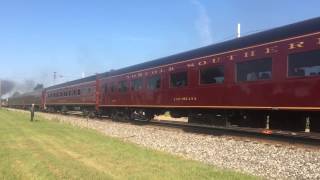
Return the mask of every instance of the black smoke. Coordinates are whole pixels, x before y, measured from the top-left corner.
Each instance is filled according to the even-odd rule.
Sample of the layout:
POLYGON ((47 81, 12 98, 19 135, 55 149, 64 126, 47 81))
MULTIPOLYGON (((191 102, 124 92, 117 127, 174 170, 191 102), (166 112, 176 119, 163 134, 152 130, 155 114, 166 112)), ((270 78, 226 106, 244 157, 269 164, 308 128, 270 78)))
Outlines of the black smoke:
POLYGON ((37 83, 33 80, 32 79, 29 79, 21 81, 5 80, 1 80, 1 96, 4 97, 9 97, 15 95, 21 94, 34 91, 37 90, 43 89, 43 84, 37 83))
POLYGON ((1 82, 0 87, 1 85, 1 95, 4 95, 10 92, 14 89, 15 85, 15 82, 8 80, 0 80, 1 82))

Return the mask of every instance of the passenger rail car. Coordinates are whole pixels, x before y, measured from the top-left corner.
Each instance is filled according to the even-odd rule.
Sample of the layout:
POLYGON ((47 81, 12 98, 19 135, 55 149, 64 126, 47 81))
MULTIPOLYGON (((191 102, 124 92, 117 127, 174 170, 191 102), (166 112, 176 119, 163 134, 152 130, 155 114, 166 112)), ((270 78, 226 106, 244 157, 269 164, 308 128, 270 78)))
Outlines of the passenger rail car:
POLYGON ((315 131, 320 132, 320 35, 320 17, 292 24, 212 45, 120 69, 57 85, 45 89, 42 96, 42 107, 50 111, 60 111, 79 110, 100 115, 108 115, 116 119, 150 120, 156 115, 169 111, 173 117, 188 117, 188 122, 206 123, 221 126, 236 126, 269 129, 280 129, 296 131, 315 131))
POLYGON ((86 113, 92 112, 95 110, 96 98, 96 76, 92 76, 85 78, 65 83, 49 87, 45 89, 44 94, 44 107, 50 112, 54 112, 58 111, 62 112, 71 111, 83 111, 86 113))
POLYGON ((138 113, 145 115, 147 119, 166 110, 171 111, 171 115, 177 117, 186 116, 191 121, 203 121, 219 125, 227 125, 261 127, 271 126, 273 128, 286 128, 302 130, 306 123, 311 124, 313 130, 319 130, 320 95, 318 92, 320 88, 320 18, 310 20, 285 26, 202 48, 167 57, 111 72, 109 76, 101 79, 101 87, 105 87, 103 91, 103 100, 100 107, 116 116, 121 115, 131 117, 138 113))
POLYGON ((29 93, 26 93, 16 96, 8 98, 8 102, 7 102, 9 107, 23 109, 28 109, 34 104, 36 109, 41 109, 41 99, 42 91, 40 90, 32 92, 29 93))

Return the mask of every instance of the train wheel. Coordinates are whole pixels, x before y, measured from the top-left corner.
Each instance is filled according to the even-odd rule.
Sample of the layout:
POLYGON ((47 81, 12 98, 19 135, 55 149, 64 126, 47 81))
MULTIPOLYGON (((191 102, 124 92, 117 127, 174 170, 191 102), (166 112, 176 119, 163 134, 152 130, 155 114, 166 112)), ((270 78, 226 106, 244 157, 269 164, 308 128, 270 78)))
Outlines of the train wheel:
POLYGON ((89 111, 88 116, 90 118, 95 118, 96 116, 96 115, 95 111, 89 111))
POLYGON ((141 109, 137 109, 139 110, 133 110, 131 114, 131 119, 135 121, 149 122, 153 117, 154 116, 150 113, 141 109))
POLYGON ((120 110, 113 110, 112 114, 111 115, 111 119, 115 121, 120 121, 125 120, 125 117, 122 111, 120 110))
POLYGON ((89 111, 88 111, 84 109, 83 111, 82 109, 82 113, 84 116, 88 116, 89 115, 89 111))
POLYGON ((61 112, 60 110, 61 114, 66 115, 67 115, 68 109, 66 106, 62 106, 61 108, 61 112))

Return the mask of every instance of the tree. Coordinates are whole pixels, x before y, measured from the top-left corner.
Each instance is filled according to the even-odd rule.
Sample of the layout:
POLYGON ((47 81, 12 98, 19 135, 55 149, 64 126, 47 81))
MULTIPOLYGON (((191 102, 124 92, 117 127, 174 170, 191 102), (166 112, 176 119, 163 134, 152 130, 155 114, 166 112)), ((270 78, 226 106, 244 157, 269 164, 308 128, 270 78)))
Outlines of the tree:
POLYGON ((0 80, 1 81, 1 85, 0 89, 1 87, 0 93, 1 91, 1 95, 3 95, 9 92, 15 87, 15 83, 13 81, 7 80, 0 80))
POLYGON ((19 96, 21 94, 17 91, 15 92, 14 93, 12 96, 13 97, 19 96))
POLYGON ((37 84, 34 88, 33 90, 36 91, 36 90, 40 90, 44 88, 43 84, 37 84))

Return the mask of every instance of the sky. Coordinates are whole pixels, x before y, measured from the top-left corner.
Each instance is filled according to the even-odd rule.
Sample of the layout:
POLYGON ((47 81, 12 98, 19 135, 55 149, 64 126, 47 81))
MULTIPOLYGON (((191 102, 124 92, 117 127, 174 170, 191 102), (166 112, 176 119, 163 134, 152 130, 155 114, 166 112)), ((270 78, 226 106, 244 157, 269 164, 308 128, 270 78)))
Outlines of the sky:
POLYGON ((67 81, 79 78, 83 75, 87 76, 108 71, 112 69, 117 69, 162 57, 235 38, 237 23, 241 23, 241 34, 244 35, 320 16, 320 0, 303 1, 299 0, 227 0, 223 1, 213 0, 163 0, 159 1, 141 0, 52 0, 0 0, 0 79, 9 79, 21 82, 31 79, 38 83, 42 83, 48 86, 53 84, 53 72, 57 72, 58 77, 55 83, 67 81))

